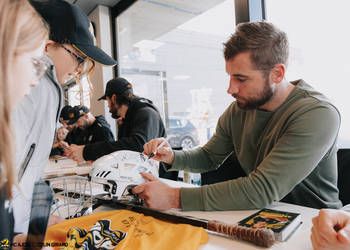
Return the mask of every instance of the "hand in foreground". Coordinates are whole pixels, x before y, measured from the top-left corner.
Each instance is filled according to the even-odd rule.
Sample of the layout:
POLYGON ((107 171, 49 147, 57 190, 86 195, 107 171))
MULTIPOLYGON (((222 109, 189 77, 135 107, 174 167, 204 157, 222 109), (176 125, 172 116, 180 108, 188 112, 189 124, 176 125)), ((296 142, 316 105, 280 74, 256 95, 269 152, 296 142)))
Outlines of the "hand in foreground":
POLYGON ((64 141, 60 141, 59 143, 58 141, 58 147, 59 147, 63 149, 65 149, 69 148, 69 144, 68 143, 64 141))
POLYGON ((311 239, 314 250, 346 250, 350 249, 350 213, 341 210, 327 209, 321 209, 318 216, 312 219, 313 224, 312 231, 311 239))
POLYGON ((83 152, 85 145, 77 146, 79 145, 72 144, 71 146, 66 149, 65 148, 65 153, 67 157, 72 159, 78 162, 83 162, 84 160, 83 156, 83 152))
POLYGON ((152 153, 156 152, 155 157, 154 155, 153 159, 164 162, 170 165, 173 163, 174 159, 174 153, 169 143, 167 142, 162 146, 158 149, 157 148, 159 145, 165 141, 165 138, 157 138, 151 140, 145 144, 144 145, 144 149, 143 154, 147 155, 149 157, 152 153))
POLYGON ((138 194, 140 199, 144 200, 147 207, 162 210, 167 210, 171 208, 181 208, 180 195, 180 188, 172 188, 166 184, 160 181, 159 179, 148 173, 141 173, 142 177, 148 181, 148 182, 142 184, 137 186, 132 190, 133 194, 138 194))

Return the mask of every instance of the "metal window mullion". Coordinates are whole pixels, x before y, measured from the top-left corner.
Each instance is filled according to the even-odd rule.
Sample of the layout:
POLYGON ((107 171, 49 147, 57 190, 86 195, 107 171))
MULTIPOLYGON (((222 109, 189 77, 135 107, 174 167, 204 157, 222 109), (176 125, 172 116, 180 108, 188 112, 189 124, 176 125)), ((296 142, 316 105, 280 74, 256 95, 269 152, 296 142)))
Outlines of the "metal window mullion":
POLYGON ((242 23, 245 22, 260 21, 265 20, 266 16, 265 7, 265 0, 235 0, 235 6, 236 24, 242 23))

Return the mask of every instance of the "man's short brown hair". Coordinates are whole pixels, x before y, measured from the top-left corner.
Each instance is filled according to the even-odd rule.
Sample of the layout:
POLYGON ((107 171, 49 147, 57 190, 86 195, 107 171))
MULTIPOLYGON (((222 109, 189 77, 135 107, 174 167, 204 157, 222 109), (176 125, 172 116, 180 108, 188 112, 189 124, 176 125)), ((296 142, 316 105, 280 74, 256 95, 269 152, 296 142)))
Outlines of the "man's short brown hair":
POLYGON ((235 33, 230 38, 224 45, 224 56, 226 61, 234 58, 238 54, 242 52, 251 52, 251 59, 257 70, 270 70, 275 64, 283 64, 287 66, 289 51, 289 45, 286 33, 280 30, 270 23, 266 22, 251 22, 249 23, 242 23, 237 25, 235 33))

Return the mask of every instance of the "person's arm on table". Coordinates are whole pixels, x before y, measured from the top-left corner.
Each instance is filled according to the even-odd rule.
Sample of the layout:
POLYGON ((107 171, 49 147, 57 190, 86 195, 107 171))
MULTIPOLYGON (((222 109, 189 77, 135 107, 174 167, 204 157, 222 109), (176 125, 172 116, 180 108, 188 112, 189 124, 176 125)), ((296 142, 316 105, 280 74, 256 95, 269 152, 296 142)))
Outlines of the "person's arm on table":
POLYGON ((275 201, 278 201, 287 195, 293 188, 310 174, 321 160, 325 157, 334 144, 340 122, 339 114, 333 109, 321 106, 307 112, 293 120, 286 130, 269 153, 262 161, 255 170, 245 177, 212 185, 207 185, 197 189, 191 189, 185 188, 181 190, 181 196, 182 208, 185 210, 226 210, 249 209, 263 208, 275 201))
POLYGON ((73 159, 75 161, 79 162, 83 162, 84 160, 83 155, 83 151, 85 147, 85 145, 77 145, 73 144, 67 148, 64 149, 64 151, 67 157, 73 159))
POLYGON ((139 194, 139 198, 142 199, 149 208, 153 208, 161 210, 167 210, 171 208, 181 208, 180 197, 180 188, 172 188, 166 184, 160 181, 159 179, 148 173, 141 173, 142 177, 149 182, 139 185, 133 189, 133 194, 139 194))
POLYGON ((313 224, 312 231, 311 239, 314 250, 345 250, 350 249, 350 214, 344 211, 331 209, 321 209, 318 216, 312 219, 313 224))
MULTIPOLYGON (((278 201, 286 195, 299 183, 308 176, 330 149, 334 142, 339 128, 340 120, 338 113, 328 107, 322 106, 305 113, 293 121, 267 156, 259 165, 256 170, 250 173, 249 176, 216 184, 203 186, 199 188, 181 188, 180 196, 181 200, 181 206, 183 210, 229 210, 263 208, 275 201, 278 201)), ((177 163, 177 154, 175 153, 172 170, 177 163)), ((201 164, 201 160, 196 162, 192 160, 190 164, 201 164)), ((159 153, 164 152, 159 149, 159 153)), ((154 185, 155 190, 158 185, 154 185)), ((158 197, 159 200, 164 197, 158 197)), ((181 164, 185 164, 184 160, 181 164)), ((210 150, 216 145, 210 144, 214 146, 210 150)))

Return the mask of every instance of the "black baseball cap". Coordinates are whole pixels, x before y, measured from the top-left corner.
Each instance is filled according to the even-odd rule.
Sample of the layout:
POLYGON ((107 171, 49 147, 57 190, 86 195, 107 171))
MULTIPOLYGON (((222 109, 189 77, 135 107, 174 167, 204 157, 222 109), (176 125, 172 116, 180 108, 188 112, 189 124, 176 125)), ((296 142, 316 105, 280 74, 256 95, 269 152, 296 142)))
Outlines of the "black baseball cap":
POLYGON ((78 106, 75 106, 69 110, 68 115, 69 118, 67 124, 70 125, 74 124, 79 118, 90 112, 90 111, 86 106, 80 105, 76 105, 78 106))
POLYGON ((62 118, 62 120, 69 120, 69 113, 72 108, 72 106, 68 105, 67 105, 63 107, 60 114, 60 118, 62 118))
POLYGON ((69 43, 76 49, 92 60, 106 66, 113 66, 118 63, 94 44, 94 37, 90 30, 90 21, 85 13, 78 7, 63 0, 30 0, 30 2, 50 27, 50 38, 56 42, 61 43, 69 43))
POLYGON ((114 94, 119 95, 127 91, 129 92, 127 93, 133 93, 132 86, 126 79, 119 77, 117 78, 115 78, 107 82, 106 87, 105 94, 101 97, 97 100, 105 100, 107 95, 109 97, 112 96, 114 94))

